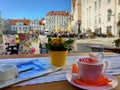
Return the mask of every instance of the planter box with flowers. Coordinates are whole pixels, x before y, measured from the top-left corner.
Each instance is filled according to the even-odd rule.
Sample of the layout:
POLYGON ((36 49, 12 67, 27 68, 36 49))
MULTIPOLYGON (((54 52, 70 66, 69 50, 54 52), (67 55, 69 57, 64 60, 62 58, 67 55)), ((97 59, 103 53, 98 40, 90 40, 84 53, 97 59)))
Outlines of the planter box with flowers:
POLYGON ((74 41, 71 39, 66 40, 63 38, 60 37, 56 38, 48 38, 48 43, 46 45, 46 49, 50 51, 50 53, 51 61, 52 65, 57 66, 64 66, 66 62, 66 58, 68 51, 69 49, 70 51, 71 45, 72 45, 74 41))
POLYGON ((20 40, 19 45, 20 43, 19 50, 19 54, 39 54, 39 35, 38 31, 34 31, 32 32, 24 33, 20 33, 18 34, 19 38, 19 42, 20 40))

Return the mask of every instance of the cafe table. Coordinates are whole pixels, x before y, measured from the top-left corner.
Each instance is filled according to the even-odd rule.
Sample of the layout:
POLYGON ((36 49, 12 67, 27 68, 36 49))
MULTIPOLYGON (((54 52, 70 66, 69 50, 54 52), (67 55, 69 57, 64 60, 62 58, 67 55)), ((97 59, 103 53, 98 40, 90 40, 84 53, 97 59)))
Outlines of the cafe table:
MULTIPOLYGON (((64 81, 60 81, 45 83, 39 84, 29 85, 23 86, 11 87, 7 87, 1 90, 84 90, 80 88, 78 88, 70 84, 67 80, 62 80, 64 81)), ((49 57, 49 54, 34 54, 32 55, 26 54, 22 55, 6 55, 8 56, 4 55, 2 55, 1 54, 0 59, 4 59, 17 58, 34 58, 41 57, 39 58, 45 57, 49 57)), ((88 56, 88 53, 68 53, 68 56, 88 56)), ((119 75, 114 76, 118 79, 118 86, 113 90, 120 90, 120 84, 119 86, 120 80, 120 75, 119 75)), ((104 52, 104 55, 118 55, 116 53, 110 52, 104 52)), ((96 54, 94 51, 93 54, 96 54)))

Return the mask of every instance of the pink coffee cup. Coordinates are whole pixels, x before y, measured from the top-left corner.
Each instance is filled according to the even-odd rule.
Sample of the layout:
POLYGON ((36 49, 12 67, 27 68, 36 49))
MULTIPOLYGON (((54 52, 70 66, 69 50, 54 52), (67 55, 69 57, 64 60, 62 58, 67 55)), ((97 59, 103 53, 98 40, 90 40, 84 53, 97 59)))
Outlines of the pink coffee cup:
POLYGON ((108 63, 106 62, 94 61, 96 60, 91 61, 91 59, 88 59, 87 57, 87 59, 83 61, 84 60, 78 60, 77 63, 79 71, 80 72, 77 76, 77 78, 79 78, 83 80, 84 82, 91 83, 96 83, 100 80, 100 76, 104 73, 108 65, 108 63))

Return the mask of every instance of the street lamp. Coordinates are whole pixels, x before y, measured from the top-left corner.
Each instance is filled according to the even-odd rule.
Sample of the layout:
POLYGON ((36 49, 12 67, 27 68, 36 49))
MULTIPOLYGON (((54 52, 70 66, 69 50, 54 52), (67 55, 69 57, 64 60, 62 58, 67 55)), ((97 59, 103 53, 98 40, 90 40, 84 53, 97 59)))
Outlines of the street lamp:
POLYGON ((78 20, 78 34, 81 33, 80 27, 81 25, 81 20, 78 20))

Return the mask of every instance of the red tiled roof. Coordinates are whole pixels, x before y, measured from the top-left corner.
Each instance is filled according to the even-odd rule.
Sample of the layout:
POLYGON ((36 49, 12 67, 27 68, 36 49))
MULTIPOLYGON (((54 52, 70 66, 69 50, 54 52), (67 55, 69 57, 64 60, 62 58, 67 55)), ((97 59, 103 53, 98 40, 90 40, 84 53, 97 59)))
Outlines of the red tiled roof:
POLYGON ((58 15, 63 16, 69 16, 70 15, 69 12, 65 11, 51 11, 49 12, 48 12, 46 16, 58 15))
POLYGON ((11 20, 10 23, 11 25, 15 25, 16 23, 21 22, 25 24, 23 25, 30 25, 30 20, 26 19, 23 19, 19 20, 15 19, 17 20, 11 20))

